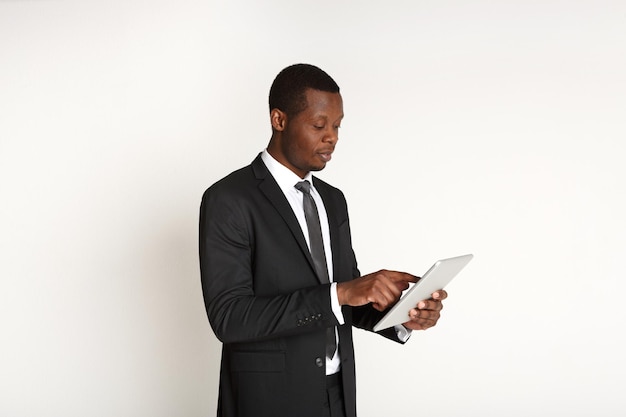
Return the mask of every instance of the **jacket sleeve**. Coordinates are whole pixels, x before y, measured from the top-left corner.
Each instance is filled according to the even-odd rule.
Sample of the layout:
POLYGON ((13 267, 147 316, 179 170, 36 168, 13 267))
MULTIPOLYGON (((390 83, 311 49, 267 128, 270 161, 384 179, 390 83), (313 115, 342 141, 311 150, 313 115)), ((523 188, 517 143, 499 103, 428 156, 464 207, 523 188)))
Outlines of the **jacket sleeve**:
POLYGON ((307 332, 333 326, 338 324, 330 306, 330 285, 315 285, 283 293, 260 295, 255 293, 254 258, 255 232, 249 218, 235 198, 225 198, 221 193, 213 193, 209 188, 203 197, 200 212, 199 249, 202 287, 206 310, 211 326, 218 339, 225 343, 244 342, 259 340, 307 332))

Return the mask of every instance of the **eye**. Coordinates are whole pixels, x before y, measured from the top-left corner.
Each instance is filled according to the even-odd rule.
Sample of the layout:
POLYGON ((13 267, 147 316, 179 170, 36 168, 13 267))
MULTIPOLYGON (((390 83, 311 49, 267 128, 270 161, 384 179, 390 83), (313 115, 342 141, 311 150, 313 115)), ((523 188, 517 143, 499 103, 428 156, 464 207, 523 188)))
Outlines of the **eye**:
POLYGON ((318 130, 321 130, 325 128, 325 125, 314 124, 313 127, 318 130))

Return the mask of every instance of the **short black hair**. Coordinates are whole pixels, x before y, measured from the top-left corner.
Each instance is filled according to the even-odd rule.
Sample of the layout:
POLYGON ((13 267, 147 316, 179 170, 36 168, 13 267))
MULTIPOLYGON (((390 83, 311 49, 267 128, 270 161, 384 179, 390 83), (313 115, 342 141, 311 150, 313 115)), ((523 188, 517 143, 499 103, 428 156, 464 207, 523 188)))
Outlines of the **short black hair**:
POLYGON ((307 104, 305 93, 306 89, 313 89, 326 92, 339 93, 340 89, 336 82, 325 72, 316 66, 308 64, 296 64, 284 68, 276 77, 272 84, 269 95, 269 105, 270 111, 275 108, 284 112, 289 116, 293 116, 306 109, 307 104))

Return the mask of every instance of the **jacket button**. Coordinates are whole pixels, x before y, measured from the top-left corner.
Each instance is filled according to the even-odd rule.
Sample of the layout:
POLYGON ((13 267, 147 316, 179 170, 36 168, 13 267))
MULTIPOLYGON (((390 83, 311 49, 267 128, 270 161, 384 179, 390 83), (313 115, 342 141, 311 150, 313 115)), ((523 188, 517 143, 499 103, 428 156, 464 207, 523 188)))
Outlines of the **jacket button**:
POLYGON ((322 367, 324 366, 324 362, 321 357, 320 359, 319 357, 315 359, 315 363, 317 367, 322 367))

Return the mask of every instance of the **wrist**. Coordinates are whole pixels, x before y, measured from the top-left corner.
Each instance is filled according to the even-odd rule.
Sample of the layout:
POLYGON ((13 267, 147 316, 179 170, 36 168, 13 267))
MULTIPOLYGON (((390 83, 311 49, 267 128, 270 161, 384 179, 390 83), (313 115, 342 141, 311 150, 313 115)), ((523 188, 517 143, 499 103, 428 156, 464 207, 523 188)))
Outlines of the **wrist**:
POLYGON ((337 297, 339 305, 343 305, 347 304, 346 301, 346 287, 345 289, 346 283, 337 283, 336 289, 337 295, 337 297))

